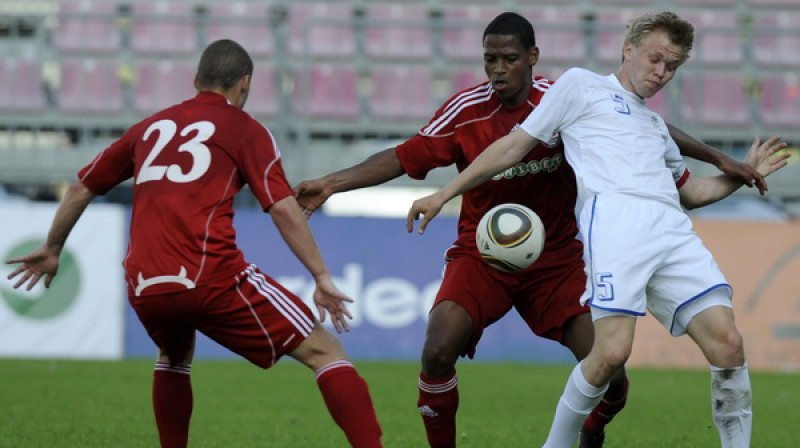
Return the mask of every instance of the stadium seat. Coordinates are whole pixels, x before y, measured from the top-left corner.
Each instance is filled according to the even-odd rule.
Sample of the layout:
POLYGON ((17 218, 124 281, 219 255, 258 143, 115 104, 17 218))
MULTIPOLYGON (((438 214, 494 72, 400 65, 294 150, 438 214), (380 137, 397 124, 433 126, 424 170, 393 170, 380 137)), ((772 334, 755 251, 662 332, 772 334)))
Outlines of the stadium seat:
POLYGON ((108 60, 87 58, 66 60, 61 63, 61 78, 58 93, 58 105, 60 110, 67 112, 92 113, 119 113, 123 111, 124 101, 117 63, 108 60))
POLYGON ((594 16, 595 22, 595 30, 596 36, 594 44, 596 48, 594 53, 598 62, 603 65, 611 66, 615 67, 620 64, 623 44, 627 29, 630 20, 645 12, 645 10, 633 9, 618 9, 601 10, 594 16))
POLYGON ((42 67, 38 61, 26 60, 19 60, 12 58, 5 57, 0 60, 0 110, 5 112, 26 111, 34 112, 45 109, 47 102, 45 91, 45 86, 42 79, 42 67))
POLYGON ((704 71, 700 72, 684 72, 682 78, 681 115, 684 121, 693 125, 701 125, 728 128, 746 126, 751 124, 746 83, 743 77, 740 73, 728 71, 704 71))
POLYGON ((797 0, 745 0, 745 2, 751 9, 758 10, 765 7, 785 8, 788 7, 797 7, 797 0))
POLYGON ((358 77, 355 69, 348 65, 340 66, 324 63, 322 64, 315 64, 307 71, 299 71, 294 75, 293 109, 295 113, 305 114, 311 117, 338 119, 352 119, 360 115, 360 107, 358 93, 358 77))
POLYGON ((121 47, 121 40, 120 25, 118 19, 117 5, 113 2, 84 0, 76 1, 62 1, 58 3, 58 14, 56 24, 52 36, 53 47, 61 51, 81 51, 105 53, 118 51, 121 47))
MULTIPOLYGON (((727 7, 734 8, 738 4, 738 0, 671 0, 672 3, 681 7, 681 8, 688 7, 709 7, 713 8, 720 7, 727 7)), ((679 10, 679 14, 681 14, 679 10)))
POLYGON ((208 43, 225 38, 236 41, 245 47, 252 56, 265 56, 274 52, 274 44, 273 27, 271 21, 269 4, 246 1, 233 1, 231 2, 215 2, 209 5, 207 13, 207 23, 205 29, 206 42, 208 43))
POLYGON ((487 77, 483 70, 479 68, 466 68, 453 71, 450 76, 451 91, 449 92, 451 96, 456 93, 474 86, 480 83, 488 81, 487 77))
POLYGON ((551 62, 581 65, 585 64, 587 55, 586 48, 586 30, 582 11, 577 8, 536 7, 523 9, 520 13, 532 22, 536 31, 536 41, 540 51, 540 56, 543 62, 551 62))
POLYGON ((364 40, 364 46, 368 55, 375 58, 426 58, 431 56, 433 40, 431 32, 431 25, 428 8, 423 5, 405 5, 401 3, 391 4, 371 4, 367 6, 365 17, 366 22, 364 40))
POLYGON ((430 70, 423 66, 396 65, 374 66, 371 76, 372 80, 372 90, 369 102, 371 116, 379 118, 400 118, 420 120, 430 118, 435 111, 433 100, 432 79, 430 70))
POLYGON ((197 33, 195 26, 195 6, 190 3, 161 0, 156 1, 138 2, 132 3, 131 25, 132 29, 132 47, 135 53, 186 54, 192 54, 198 50, 197 33))
POLYGON ((274 67, 263 64, 255 64, 253 76, 247 102, 245 106, 245 110, 252 115, 257 118, 271 117, 276 115, 279 109, 280 99, 279 97, 280 91, 277 87, 278 80, 275 72, 274 67))
POLYGON ((800 13, 791 13, 787 11, 779 12, 758 12, 754 14, 753 29, 753 52, 756 63, 780 67, 791 66, 800 71, 800 36, 797 26, 800 20, 800 13))
POLYGON ((197 66, 193 63, 163 59, 158 61, 140 60, 136 69, 136 78, 134 90, 134 107, 137 112, 145 114, 153 113, 161 109, 181 102, 195 96, 194 79, 197 66))
POLYGON ((443 26, 441 36, 441 49, 443 58, 462 61, 466 60, 478 63, 482 62, 482 37, 483 31, 488 23, 505 9, 500 7, 471 4, 471 5, 450 6, 443 8, 442 13, 443 26))
POLYGON ((356 51, 356 45, 355 34, 353 30, 353 12, 351 6, 346 3, 336 3, 314 2, 310 3, 290 2, 288 12, 289 16, 288 25, 288 40, 290 52, 294 54, 309 54, 315 56, 353 56, 356 51))
POLYGON ((740 29, 737 13, 732 10, 721 11, 717 10, 690 10, 680 15, 689 21, 695 26, 695 40, 692 52, 692 60, 711 65, 732 65, 739 66, 743 61, 743 35, 740 29))
POLYGON ((771 128, 778 128, 783 127, 791 129, 796 129, 800 120, 800 75, 793 73, 765 75, 761 81, 761 94, 759 104, 761 123, 765 126, 771 128))

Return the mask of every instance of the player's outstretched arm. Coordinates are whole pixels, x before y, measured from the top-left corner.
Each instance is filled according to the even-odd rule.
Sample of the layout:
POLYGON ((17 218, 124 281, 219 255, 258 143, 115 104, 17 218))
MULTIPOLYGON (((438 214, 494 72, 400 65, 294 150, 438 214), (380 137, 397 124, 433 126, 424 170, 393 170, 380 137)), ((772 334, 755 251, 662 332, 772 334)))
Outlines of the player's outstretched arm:
POLYGON ((400 162, 395 149, 391 148, 372 155, 362 162, 353 166, 327 175, 318 179, 303 181, 294 187, 295 196, 304 213, 308 217, 324 203, 331 196, 336 193, 382 184, 405 174, 405 170, 400 162))
POLYGON ((21 276, 14 285, 14 288, 18 288, 27 282, 26 290, 31 290, 44 276, 44 286, 49 287, 58 270, 61 251, 70 232, 88 205, 96 195, 87 188, 83 183, 79 181, 71 186, 62 200, 58 208, 45 241, 42 245, 27 255, 5 261, 9 264, 21 264, 15 270, 8 275, 8 279, 13 279, 19 275, 21 276))
POLYGON ((354 301, 342 293, 337 289, 325 264, 309 226, 297 202, 293 196, 288 196, 273 204, 269 209, 270 216, 289 248, 315 279, 316 287, 313 298, 322 321, 326 320, 326 314, 330 315, 332 323, 337 332, 349 331, 348 319, 353 319, 345 304, 354 301))
POLYGON ((407 231, 412 233, 414 226, 414 221, 419 220, 418 234, 423 234, 429 222, 438 214, 445 203, 454 197, 475 187, 486 181, 494 175, 518 163, 539 141, 520 128, 517 128, 509 134, 497 140, 488 147, 465 169, 454 179, 438 192, 415 201, 412 205, 407 216, 407 231))
POLYGON ((762 195, 767 191, 768 187, 765 179, 758 171, 746 163, 736 160, 724 153, 698 140, 679 129, 667 123, 668 128, 671 136, 678 146, 683 156, 689 157, 714 165, 723 173, 734 178, 738 178, 748 187, 756 186, 762 195))
MULTIPOLYGON (((742 186, 743 182, 741 178, 728 175, 720 175, 695 179, 690 177, 684 185, 679 190, 681 202, 688 209, 701 207, 718 201, 731 194, 742 186)), ((780 137, 773 137, 763 142, 756 136, 744 162, 758 172, 761 176, 766 177, 787 165, 788 154, 777 154, 788 145, 784 142, 780 141, 780 137)))

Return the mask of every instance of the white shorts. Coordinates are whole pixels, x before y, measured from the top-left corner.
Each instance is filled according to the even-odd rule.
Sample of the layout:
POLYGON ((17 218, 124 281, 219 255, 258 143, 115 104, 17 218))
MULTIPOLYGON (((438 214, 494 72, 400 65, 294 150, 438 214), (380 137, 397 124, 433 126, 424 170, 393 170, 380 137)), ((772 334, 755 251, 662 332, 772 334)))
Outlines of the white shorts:
POLYGON ((678 208, 659 202, 621 194, 604 194, 586 203, 579 219, 587 274, 587 288, 580 301, 591 304, 594 319, 617 313, 642 316, 648 309, 674 337, 684 334, 686 324, 699 312, 716 305, 731 306, 732 290, 711 254, 694 231, 688 215, 678 208))

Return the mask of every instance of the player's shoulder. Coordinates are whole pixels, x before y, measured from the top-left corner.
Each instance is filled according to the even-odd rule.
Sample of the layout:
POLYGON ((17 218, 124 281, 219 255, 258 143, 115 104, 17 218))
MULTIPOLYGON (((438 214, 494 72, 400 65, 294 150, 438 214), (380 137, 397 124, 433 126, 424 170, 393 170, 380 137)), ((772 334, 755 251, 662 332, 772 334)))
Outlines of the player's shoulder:
POLYGON ((472 120, 485 114, 485 111, 491 109, 494 102, 497 102, 494 96, 494 89, 489 81, 462 90, 443 103, 429 123, 422 130, 422 134, 432 135, 440 133, 447 129, 451 129, 461 123, 472 120))

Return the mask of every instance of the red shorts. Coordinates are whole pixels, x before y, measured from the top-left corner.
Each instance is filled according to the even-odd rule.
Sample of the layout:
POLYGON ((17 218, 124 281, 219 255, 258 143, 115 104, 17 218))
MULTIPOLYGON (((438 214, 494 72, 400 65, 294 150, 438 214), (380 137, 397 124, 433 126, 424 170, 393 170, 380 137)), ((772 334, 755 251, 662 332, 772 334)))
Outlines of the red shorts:
POLYGON ((171 362, 180 362, 192 350, 195 331, 199 331, 218 343, 264 369, 275 364, 281 356, 292 351, 311 333, 316 321, 309 307, 299 298, 262 272, 254 265, 250 265, 236 276, 229 285, 208 285, 185 291, 161 295, 139 296, 129 295, 129 300, 149 335, 159 348, 167 353, 171 362))
POLYGON ((573 317, 589 312, 589 308, 580 304, 579 300, 586 287, 586 278, 582 263, 516 273, 505 273, 489 267, 482 259, 462 254, 448 261, 441 286, 433 306, 448 300, 456 302, 466 310, 473 320, 473 335, 469 345, 462 355, 472 357, 485 328, 503 317, 513 306, 535 334, 562 343, 566 324, 573 317))

